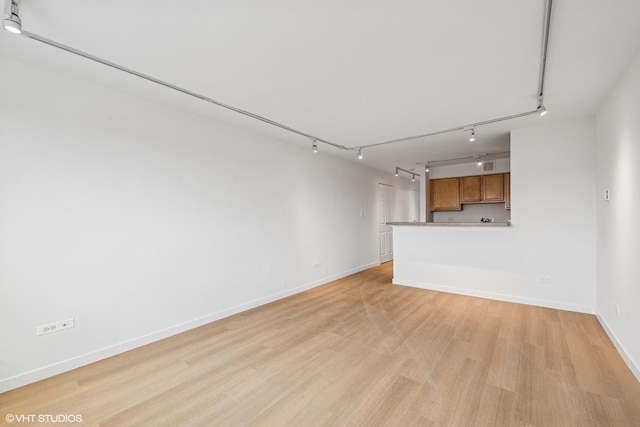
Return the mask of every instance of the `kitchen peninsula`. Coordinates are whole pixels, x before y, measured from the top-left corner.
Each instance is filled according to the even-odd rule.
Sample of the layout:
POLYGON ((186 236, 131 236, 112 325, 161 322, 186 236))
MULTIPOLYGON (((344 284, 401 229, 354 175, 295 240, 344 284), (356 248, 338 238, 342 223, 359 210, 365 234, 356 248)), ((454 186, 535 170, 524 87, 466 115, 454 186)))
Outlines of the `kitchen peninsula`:
POLYGON ((582 307, 559 305, 546 297, 553 276, 554 283, 561 278, 555 270, 542 270, 534 261, 540 255, 522 243, 531 238, 531 231, 517 221, 511 222, 511 175, 508 159, 497 159, 491 171, 478 170, 476 164, 456 165, 432 168, 427 180, 423 180, 421 187, 425 189, 422 217, 424 222, 389 222, 393 229, 394 284, 507 301, 581 311, 582 307), (480 222, 484 219, 492 222, 480 222))
POLYGON ((524 272, 528 270, 520 242, 516 232, 516 226, 512 226, 508 223, 444 223, 422 222, 420 223, 390 223, 393 227, 393 251, 394 255, 393 276, 393 284, 522 303, 534 303, 535 295, 530 299, 517 295, 522 284, 531 280, 524 272))

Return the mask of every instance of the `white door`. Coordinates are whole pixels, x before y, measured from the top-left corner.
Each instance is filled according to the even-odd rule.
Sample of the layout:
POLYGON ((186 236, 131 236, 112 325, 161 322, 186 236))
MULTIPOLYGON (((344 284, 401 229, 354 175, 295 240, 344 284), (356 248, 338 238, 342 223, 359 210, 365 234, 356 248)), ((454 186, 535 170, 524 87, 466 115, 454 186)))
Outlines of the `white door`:
POLYGON ((393 259, 393 249, 392 226, 386 224, 388 222, 392 222, 393 198, 393 187, 385 184, 379 184, 379 192, 378 196, 379 202, 379 228, 380 250, 380 262, 382 263, 390 261, 393 259))

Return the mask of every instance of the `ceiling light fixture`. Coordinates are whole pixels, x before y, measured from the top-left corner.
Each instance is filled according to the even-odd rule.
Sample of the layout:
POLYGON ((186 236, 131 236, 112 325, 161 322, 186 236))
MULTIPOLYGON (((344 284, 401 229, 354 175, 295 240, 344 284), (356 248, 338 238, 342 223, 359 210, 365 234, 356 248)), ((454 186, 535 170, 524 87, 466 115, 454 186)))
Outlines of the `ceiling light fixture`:
POLYGON ((542 94, 542 92, 538 98, 538 106, 536 110, 536 112, 540 115, 538 116, 543 116, 547 114, 549 112, 548 111, 544 105, 544 99, 542 94))
POLYGON ((362 149, 360 148, 358 148, 357 154, 357 158, 360 160, 364 159, 363 158, 362 149))
POLYGON ((318 151, 318 145, 317 140, 313 139, 312 140, 312 149, 313 153, 317 153, 318 151))
POLYGON ((396 167, 396 171, 395 176, 398 177, 399 175, 399 171, 402 171, 406 173, 411 175, 411 181, 414 182, 415 182, 416 178, 416 176, 420 176, 419 174, 409 170, 404 169, 400 167, 396 167))
POLYGON ((428 172, 426 173, 430 172, 429 163, 430 162, 426 162, 425 165, 425 172, 428 172))
POLYGON ((4 29, 15 34, 22 34, 22 24, 21 20, 19 16, 18 7, 18 0, 11 0, 10 7, 9 17, 4 19, 3 24, 4 29))
POLYGON ((477 156, 477 166, 482 166, 483 163, 482 160, 481 156, 477 156))
POLYGON ((475 130, 472 126, 471 130, 471 134, 469 138, 469 142, 474 142, 476 138, 475 137, 475 130))
POLYGON ((504 156, 510 154, 510 151, 503 151, 499 152, 487 152, 471 155, 460 157, 438 160, 431 160, 427 162, 419 162, 415 164, 418 165, 425 164, 425 171, 428 172, 429 165, 435 165, 433 164, 444 165, 451 165, 455 164, 466 163, 470 159, 473 161, 481 161, 481 158, 486 158, 491 157, 491 159, 498 159, 507 157, 509 156, 504 156))

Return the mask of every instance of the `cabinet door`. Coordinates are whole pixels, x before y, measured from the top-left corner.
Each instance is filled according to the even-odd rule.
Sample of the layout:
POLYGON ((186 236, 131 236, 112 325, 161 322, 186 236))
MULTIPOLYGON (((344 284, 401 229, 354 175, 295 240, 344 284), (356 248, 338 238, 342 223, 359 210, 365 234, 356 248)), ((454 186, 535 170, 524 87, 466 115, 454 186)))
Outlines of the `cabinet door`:
POLYGON ((457 211, 461 210, 460 197, 460 186, 458 178, 448 178, 444 179, 438 179, 430 180, 430 211, 457 211))
POLYGON ((511 209, 510 198, 510 173, 505 173, 504 176, 504 183, 505 203, 505 208, 507 209, 511 209))
POLYGON ((482 201, 481 192, 481 176, 469 176, 467 177, 460 177, 460 183, 461 203, 478 203, 482 201))
POLYGON ((503 174, 492 174, 490 175, 482 175, 482 187, 483 201, 488 202, 504 202, 504 178, 503 174))

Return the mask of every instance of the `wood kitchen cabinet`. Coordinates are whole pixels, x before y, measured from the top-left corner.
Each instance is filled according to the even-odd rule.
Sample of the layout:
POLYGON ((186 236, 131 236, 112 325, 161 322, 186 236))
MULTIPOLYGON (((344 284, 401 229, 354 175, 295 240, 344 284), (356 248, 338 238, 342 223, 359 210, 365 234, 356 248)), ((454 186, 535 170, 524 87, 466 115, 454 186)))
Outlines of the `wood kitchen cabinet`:
POLYGON ((488 175, 484 175, 460 177, 460 183, 461 203, 494 203, 506 201, 505 200, 504 174, 492 174, 488 175))
POLYGON ((467 204, 500 203, 505 202, 505 209, 510 209, 510 173, 503 174, 494 174, 436 179, 430 180, 430 211, 455 211, 462 210, 462 205, 467 204))
POLYGON ((482 175, 482 202, 504 202, 505 198, 504 183, 504 174, 493 174, 489 175, 482 175))
POLYGON ((461 203, 478 203, 482 201, 481 182, 481 176, 467 176, 465 177, 460 177, 460 195, 461 203))
POLYGON ((434 179, 430 181, 430 211, 457 211, 462 210, 460 199, 460 180, 457 178, 434 179))

